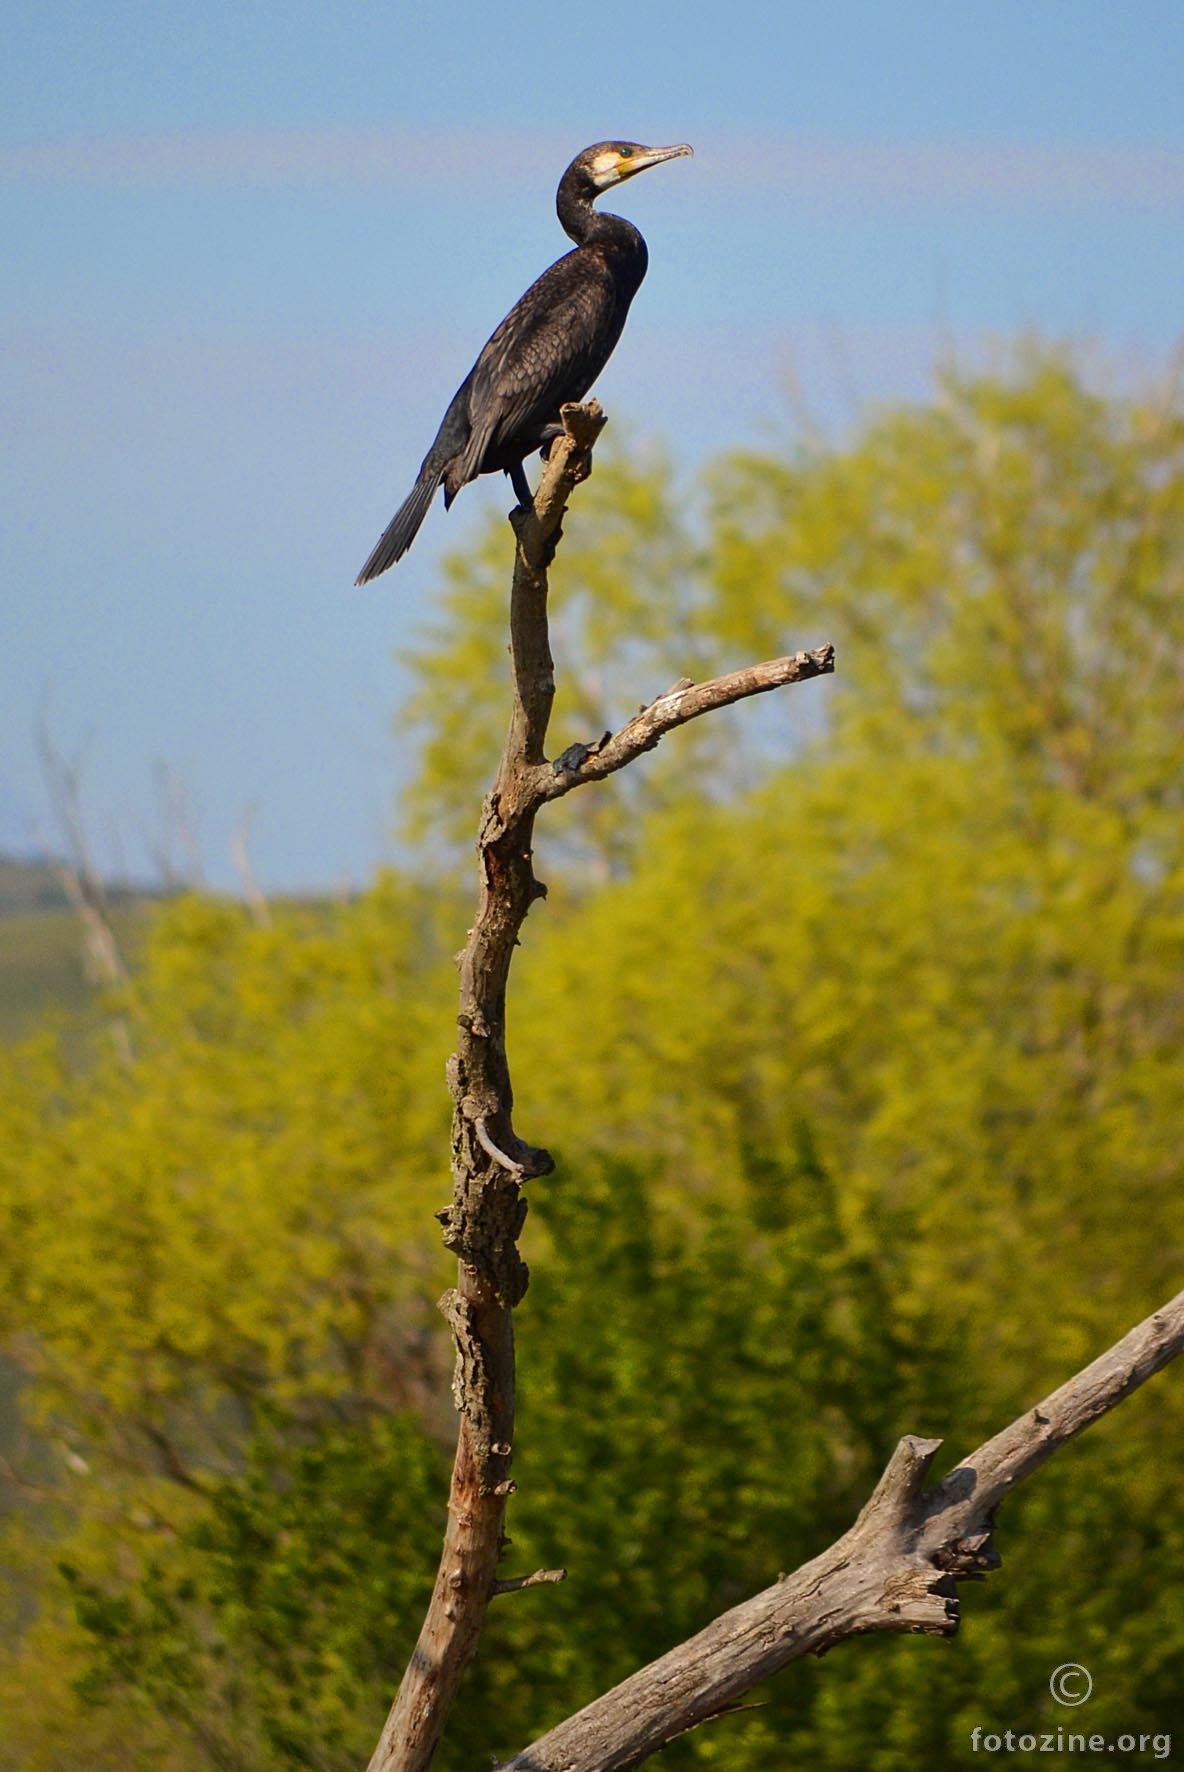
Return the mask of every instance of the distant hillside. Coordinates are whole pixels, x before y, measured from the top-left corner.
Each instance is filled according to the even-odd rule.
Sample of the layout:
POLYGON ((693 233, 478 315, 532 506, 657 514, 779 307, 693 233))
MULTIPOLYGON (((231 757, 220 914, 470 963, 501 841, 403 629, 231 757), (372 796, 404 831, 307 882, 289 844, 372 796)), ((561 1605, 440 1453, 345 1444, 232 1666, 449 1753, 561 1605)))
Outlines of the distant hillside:
MULTIPOLYGON (((0 919, 47 910, 61 910, 69 908, 70 901, 61 881, 58 864, 53 857, 16 857, 0 852, 0 919)), ((153 888, 116 880, 104 882, 104 890, 110 904, 152 901, 164 895, 153 888)))
MULTIPOLYGON (((26 859, 0 855, 0 1041, 9 1041, 31 1030, 42 1015, 53 1008, 83 1010, 94 995, 84 967, 82 930, 52 861, 43 857, 26 859)), ((108 888, 112 919, 123 952, 134 955, 148 905, 160 895, 116 883, 108 888)))
MULTIPOLYGON (((20 858, 0 853, 0 1045, 29 1033, 43 1015, 54 1010, 80 1011, 95 1003, 96 993, 85 966, 84 930, 60 878, 57 865, 51 857, 20 858)), ((104 887, 110 920, 121 953, 129 965, 134 964, 151 911, 170 893, 124 881, 106 881, 104 887)), ((326 897, 299 894, 269 900, 274 908, 287 906, 328 916, 332 901, 326 897)))
POLYGON ((66 908, 68 901, 52 862, 44 858, 23 859, 0 854, 0 918, 25 915, 31 912, 66 908))

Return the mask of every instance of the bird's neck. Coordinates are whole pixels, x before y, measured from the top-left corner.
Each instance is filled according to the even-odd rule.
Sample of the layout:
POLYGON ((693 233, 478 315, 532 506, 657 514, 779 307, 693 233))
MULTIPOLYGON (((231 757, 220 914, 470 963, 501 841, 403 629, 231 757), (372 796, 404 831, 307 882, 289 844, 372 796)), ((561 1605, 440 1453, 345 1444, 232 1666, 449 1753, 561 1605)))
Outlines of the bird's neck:
POLYGON ((638 257, 644 259, 646 248, 640 232, 627 220, 614 214, 597 211, 587 193, 573 187, 566 178, 561 182, 557 195, 557 211, 560 222, 568 236, 580 246, 595 244, 627 259, 638 257))

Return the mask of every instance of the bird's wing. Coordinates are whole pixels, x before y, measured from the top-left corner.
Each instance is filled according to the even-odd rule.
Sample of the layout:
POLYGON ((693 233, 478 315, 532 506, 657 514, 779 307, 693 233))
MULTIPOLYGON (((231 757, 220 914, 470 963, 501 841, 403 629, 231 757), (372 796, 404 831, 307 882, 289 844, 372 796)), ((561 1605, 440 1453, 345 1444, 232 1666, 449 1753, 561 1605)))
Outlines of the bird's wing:
POLYGON ((530 448, 530 433, 557 419, 560 404, 581 398, 607 360, 618 329, 613 327, 616 297, 611 275, 597 260, 572 253, 548 269, 506 316, 484 347, 468 379, 469 440, 450 477, 460 486, 480 473, 486 456, 522 437, 530 448))

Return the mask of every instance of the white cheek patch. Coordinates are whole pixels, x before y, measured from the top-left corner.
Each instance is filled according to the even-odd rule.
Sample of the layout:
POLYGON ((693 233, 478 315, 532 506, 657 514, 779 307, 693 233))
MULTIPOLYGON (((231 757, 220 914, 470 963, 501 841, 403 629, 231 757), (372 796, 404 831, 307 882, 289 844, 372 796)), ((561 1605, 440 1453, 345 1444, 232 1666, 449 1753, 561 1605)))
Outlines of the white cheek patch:
POLYGON ((592 163, 592 168, 595 175, 602 176, 615 169, 618 165, 619 157, 615 152, 603 152, 597 156, 592 163))

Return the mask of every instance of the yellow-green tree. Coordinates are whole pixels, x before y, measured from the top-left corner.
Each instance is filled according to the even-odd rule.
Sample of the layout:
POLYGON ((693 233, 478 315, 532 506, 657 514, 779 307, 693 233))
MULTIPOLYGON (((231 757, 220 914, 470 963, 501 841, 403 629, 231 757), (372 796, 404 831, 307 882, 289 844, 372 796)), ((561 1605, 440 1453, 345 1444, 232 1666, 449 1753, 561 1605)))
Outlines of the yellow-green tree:
MULTIPOLYGON (((521 1484, 512 1530, 522 1559, 571 1566, 570 1584, 502 1602, 445 1765, 506 1750, 835 1535, 901 1430, 946 1434, 954 1454, 1083 1361, 1177 1286, 1184 1238, 1179 1130, 1184 1108, 1184 415, 1177 397, 1099 396, 1064 357, 1043 353, 996 377, 948 378, 930 404, 877 416, 846 446, 728 457, 691 493, 660 464, 599 467, 555 569, 563 742, 593 738, 671 680, 831 638, 841 669, 810 717, 746 708, 715 733, 674 734, 626 792, 575 795, 541 862, 554 887, 520 957, 510 1021, 520 1124, 558 1154, 526 1237, 536 1277, 522 1314, 521 1484)), ((6 1057, 0 1147, 0 1317, 50 1469, 51 1498, 10 1515, 7 1552, 26 1599, 0 1679, 4 1772, 64 1768, 84 1729, 97 1767, 352 1766, 371 1742, 437 1548, 435 1489, 447 1361, 430 1305, 443 1273, 429 1215, 443 1199, 450 967, 467 906, 453 890, 388 879, 354 905, 281 915, 265 930, 236 909, 192 899, 166 909, 124 1006, 135 1056, 65 1069, 48 1039, 6 1057)), ((1005 1523, 1004 1559, 955 1646, 867 1641, 781 1679, 766 1709, 687 1738, 668 1757, 746 1772, 799 1758, 835 1768, 968 1764, 974 1723, 1048 1729, 1048 1672, 1077 1659, 1095 1675, 1091 1729, 1179 1729, 1184 1635, 1171 1601, 1184 1570, 1176 1480, 1159 1455, 1184 1415, 1170 1381, 1060 1460, 1005 1523)), ((492 536, 452 568, 440 626, 421 643, 412 717, 425 742, 416 813, 448 842, 473 818, 500 741, 505 536, 492 536)))

